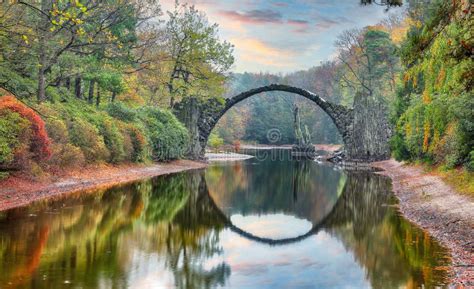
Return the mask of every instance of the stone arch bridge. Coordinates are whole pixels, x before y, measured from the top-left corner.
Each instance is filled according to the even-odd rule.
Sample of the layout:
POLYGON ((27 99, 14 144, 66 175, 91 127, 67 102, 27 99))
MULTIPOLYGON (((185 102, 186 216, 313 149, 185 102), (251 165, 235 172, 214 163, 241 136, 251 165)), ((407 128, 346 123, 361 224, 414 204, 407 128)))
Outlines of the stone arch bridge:
POLYGON ((277 84, 271 84, 246 91, 221 102, 217 99, 213 98, 203 101, 193 97, 187 98, 175 106, 174 111, 180 121, 184 123, 191 135, 191 145, 188 156, 192 159, 204 159, 205 148, 210 134, 222 116, 236 104, 252 96, 265 92, 279 91, 293 93, 304 97, 310 100, 320 107, 332 120, 343 139, 346 158, 350 160, 366 162, 386 159, 390 157, 388 141, 391 135, 391 130, 386 117, 387 113, 385 105, 374 97, 364 94, 359 94, 354 97, 354 107, 350 108, 329 102, 325 100, 316 94, 304 89, 287 85, 277 84))

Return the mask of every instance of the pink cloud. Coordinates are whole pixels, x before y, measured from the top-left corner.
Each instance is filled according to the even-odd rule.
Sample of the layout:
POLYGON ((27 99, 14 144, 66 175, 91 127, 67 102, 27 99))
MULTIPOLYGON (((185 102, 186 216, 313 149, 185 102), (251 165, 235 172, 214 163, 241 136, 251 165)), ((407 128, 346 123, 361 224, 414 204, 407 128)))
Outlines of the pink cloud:
POLYGON ((310 25, 309 21, 298 19, 291 19, 287 21, 287 24, 294 26, 296 28, 294 31, 294 32, 299 33, 305 33, 309 32, 310 25))
POLYGON ((282 2, 276 2, 272 3, 273 6, 280 7, 287 7, 288 5, 288 3, 282 2))
POLYGON ((268 9, 262 10, 257 9, 255 10, 251 10, 244 12, 240 12, 228 10, 223 10, 219 11, 220 16, 228 17, 229 19, 247 23, 255 24, 272 23, 282 23, 282 16, 279 12, 272 10, 268 9))

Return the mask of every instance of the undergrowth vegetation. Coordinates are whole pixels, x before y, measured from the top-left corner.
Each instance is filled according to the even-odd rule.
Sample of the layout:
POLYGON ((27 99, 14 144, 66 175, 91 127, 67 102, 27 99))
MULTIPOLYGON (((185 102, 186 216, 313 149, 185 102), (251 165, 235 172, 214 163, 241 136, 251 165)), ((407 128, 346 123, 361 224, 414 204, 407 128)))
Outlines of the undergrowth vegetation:
POLYGON ((30 104, 36 111, 23 104, 11 96, 0 97, 0 163, 4 169, 29 169, 32 165, 37 169, 56 170, 73 167, 77 168, 87 164, 134 162, 145 162, 153 160, 166 161, 182 157, 186 152, 188 137, 187 131, 172 113, 164 109, 148 107, 144 108, 133 108, 127 107, 123 104, 112 104, 99 108, 84 106, 82 102, 72 98, 66 103, 57 102, 53 103, 30 104))

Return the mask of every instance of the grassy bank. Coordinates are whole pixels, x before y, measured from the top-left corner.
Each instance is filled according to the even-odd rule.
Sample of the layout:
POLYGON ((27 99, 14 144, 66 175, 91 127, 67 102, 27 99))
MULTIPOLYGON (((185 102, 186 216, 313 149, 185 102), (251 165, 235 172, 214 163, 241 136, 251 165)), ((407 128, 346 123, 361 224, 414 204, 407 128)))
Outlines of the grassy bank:
POLYGON ((0 132, 0 165, 3 170, 2 177, 7 177, 10 172, 20 171, 33 177, 39 177, 43 174, 73 169, 91 165, 131 163, 150 163, 154 161, 168 161, 178 159, 185 153, 188 143, 188 132, 169 110, 153 107, 138 107, 128 106, 122 103, 111 103, 97 107, 92 105, 86 105, 83 101, 70 98, 63 102, 46 102, 39 104, 32 102, 23 102, 12 96, 2 96, 0 100, 1 127, 0 132))
POLYGON ((459 168, 455 169, 447 170, 443 167, 436 167, 434 168, 430 167, 426 169, 431 171, 435 174, 441 177, 445 182, 451 186, 458 192, 469 196, 474 199, 474 172, 471 172, 464 168, 459 168))

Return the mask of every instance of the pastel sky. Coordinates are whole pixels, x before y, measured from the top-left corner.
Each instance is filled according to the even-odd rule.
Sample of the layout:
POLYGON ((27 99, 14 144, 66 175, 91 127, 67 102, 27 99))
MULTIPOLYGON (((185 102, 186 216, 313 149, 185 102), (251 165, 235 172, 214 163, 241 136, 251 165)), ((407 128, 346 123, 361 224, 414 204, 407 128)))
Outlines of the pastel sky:
MULTIPOLYGON (((234 44, 236 61, 232 70, 236 72, 288 72, 306 69, 319 64, 320 62, 334 58, 336 54, 334 44, 337 35, 347 29, 375 24, 388 16, 383 7, 377 6, 359 6, 359 0, 248 0, 181 0, 182 3, 194 4, 198 9, 206 13, 210 21, 219 24, 221 37, 234 44)), ((173 9, 174 0, 161 0, 160 2, 164 11, 173 9)), ((399 11, 403 8, 395 8, 391 12, 399 11)))

